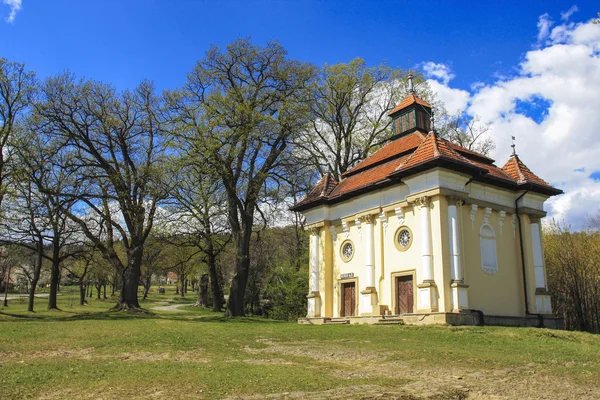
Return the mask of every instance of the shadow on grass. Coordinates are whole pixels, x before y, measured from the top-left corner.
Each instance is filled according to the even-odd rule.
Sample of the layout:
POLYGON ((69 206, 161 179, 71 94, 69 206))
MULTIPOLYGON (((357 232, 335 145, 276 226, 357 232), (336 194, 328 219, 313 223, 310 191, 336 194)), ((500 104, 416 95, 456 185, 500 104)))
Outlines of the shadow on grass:
POLYGON ((52 310, 55 314, 49 315, 30 313, 25 314, 21 313, 12 313, 0 311, 0 315, 21 320, 27 320, 45 322, 62 322, 92 320, 103 321, 129 320, 142 319, 149 320, 153 319, 162 320, 185 321, 204 323, 233 323, 256 324, 283 324, 288 322, 252 316, 244 317, 228 317, 221 313, 213 313, 212 311, 200 310, 178 313, 168 314, 165 312, 158 314, 146 309, 142 312, 138 311, 127 311, 111 310, 96 312, 87 312, 75 313, 67 311, 52 310))

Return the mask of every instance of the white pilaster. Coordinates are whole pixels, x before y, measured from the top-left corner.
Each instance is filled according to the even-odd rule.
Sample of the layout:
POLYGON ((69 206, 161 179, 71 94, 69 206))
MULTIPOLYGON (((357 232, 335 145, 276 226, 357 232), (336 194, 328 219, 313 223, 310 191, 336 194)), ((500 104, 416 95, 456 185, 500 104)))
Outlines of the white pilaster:
POLYGON ((377 306, 377 292, 375 286, 375 261, 374 252, 374 220, 373 216, 370 215, 361 217, 361 223, 363 238, 364 259, 365 271, 364 269, 365 287, 361 292, 361 300, 360 304, 361 314, 365 315, 374 313, 373 306, 377 306))
POLYGON ((550 314, 552 312, 550 294, 546 288, 546 283, 544 267, 543 253, 541 239, 540 226, 538 222, 531 222, 531 233, 533 257, 533 261, 536 289, 536 302, 537 312, 550 314))
POLYGON ((449 235, 450 249, 451 271, 451 283, 452 307, 453 311, 457 311, 468 308, 467 293, 467 285, 464 284, 461 261, 460 250, 460 219, 458 214, 462 201, 457 199, 449 198, 448 214, 449 218, 449 235))
POLYGON ((307 297, 308 301, 307 308, 307 317, 318 317, 321 315, 321 311, 319 287, 319 238, 320 228, 312 228, 310 231, 311 240, 310 251, 311 273, 311 292, 307 297))
POLYGON ((428 197, 420 197, 416 202, 419 207, 420 221, 420 231, 421 253, 422 262, 421 269, 421 284, 418 285, 418 308, 423 311, 437 311, 437 296, 433 270, 433 259, 430 214, 430 202, 428 197))

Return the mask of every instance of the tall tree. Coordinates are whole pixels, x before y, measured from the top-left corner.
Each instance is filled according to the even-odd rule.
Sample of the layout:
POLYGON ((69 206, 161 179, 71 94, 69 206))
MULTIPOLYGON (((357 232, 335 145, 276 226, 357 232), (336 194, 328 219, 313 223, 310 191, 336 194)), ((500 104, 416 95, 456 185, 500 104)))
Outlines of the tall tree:
POLYGON ((184 153, 174 172, 178 184, 171 193, 173 200, 173 214, 176 218, 171 225, 176 229, 179 234, 178 240, 184 242, 183 244, 193 246, 198 250, 200 259, 205 263, 208 269, 213 300, 213 312, 222 311, 224 300, 221 275, 217 263, 217 259, 231 239, 229 232, 227 221, 226 193, 218 176, 213 169, 207 166, 201 154, 196 153, 195 148, 183 146, 184 153))
MULTIPOLYGON (((162 99, 156 95, 152 84, 145 81, 134 90, 119 93, 111 86, 96 82, 76 79, 72 74, 67 73, 47 80, 41 90, 42 98, 35 108, 39 120, 35 130, 37 135, 46 135, 58 143, 56 155, 52 161, 71 178, 71 185, 59 194, 76 201, 77 207, 71 210, 62 210, 69 218, 80 226, 84 234, 121 276, 122 287, 115 309, 139 309, 138 287, 144 244, 152 229, 156 208, 168 190, 163 180, 162 168, 167 157, 166 146, 163 133, 164 124, 161 118, 162 99), (126 253, 126 263, 117 256, 116 242, 122 242, 126 253)), ((50 193, 54 188, 45 188, 50 193)))
POLYGON ((236 271, 232 281, 227 307, 229 315, 236 316, 244 315, 244 298, 250 265, 250 240, 259 206, 263 197, 269 196, 276 185, 275 179, 288 145, 300 131, 304 130, 307 122, 311 80, 314 75, 314 69, 311 65, 287 58, 287 53, 278 42, 270 42, 262 48, 253 44, 248 39, 238 39, 223 49, 213 46, 188 76, 187 82, 179 95, 173 94, 174 107, 191 145, 201 149, 206 161, 219 176, 227 194, 228 219, 236 251, 236 271))
MULTIPOLYGON (((304 160, 311 171, 317 171, 320 176, 327 172, 332 173, 335 179, 340 180, 343 173, 376 149, 391 136, 391 120, 387 114, 408 94, 407 71, 391 68, 383 64, 375 67, 368 67, 363 59, 357 58, 350 62, 323 66, 312 88, 314 95, 311 116, 311 125, 297 141, 299 158, 304 160)), ((427 99, 432 97, 429 87, 419 73, 414 79, 420 96, 427 99)))
POLYGON ((471 116, 464 111, 460 111, 453 115, 447 115, 442 107, 440 130, 439 130, 440 136, 467 149, 478 152, 487 156, 495 149, 495 143, 490 137, 486 135, 490 128, 489 124, 482 123, 480 116, 471 116))
POLYGON ((34 94, 36 86, 35 76, 33 72, 27 71, 24 64, 14 62, 10 62, 4 58, 0 58, 0 210, 6 193, 10 185, 8 181, 13 171, 9 162, 14 149, 11 143, 14 135, 22 125, 23 118, 32 104, 34 94))

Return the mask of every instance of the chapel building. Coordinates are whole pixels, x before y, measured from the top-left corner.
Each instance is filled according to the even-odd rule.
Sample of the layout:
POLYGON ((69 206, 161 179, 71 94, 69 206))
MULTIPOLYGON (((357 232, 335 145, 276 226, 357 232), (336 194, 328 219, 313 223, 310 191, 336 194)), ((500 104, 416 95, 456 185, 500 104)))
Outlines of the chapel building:
POLYGON ((553 318, 550 294, 547 289, 540 220, 546 215, 543 209, 545 199, 563 193, 537 176, 521 161, 515 151, 503 167, 496 167, 493 159, 450 142, 438 136, 432 126, 430 104, 415 95, 410 77, 410 94, 390 113, 394 134, 383 147, 345 173, 339 183, 326 173, 306 197, 292 208, 305 216, 307 228, 310 232, 310 268, 307 318, 298 322, 323 323, 368 323, 400 320, 406 323, 492 324, 560 327, 560 320, 553 318))

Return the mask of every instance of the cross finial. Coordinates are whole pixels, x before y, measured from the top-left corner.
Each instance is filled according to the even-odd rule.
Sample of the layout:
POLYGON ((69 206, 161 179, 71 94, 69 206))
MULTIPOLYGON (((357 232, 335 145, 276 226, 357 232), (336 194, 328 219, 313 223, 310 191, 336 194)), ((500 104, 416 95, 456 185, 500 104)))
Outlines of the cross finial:
POLYGON ((516 147, 515 140, 516 140, 515 136, 511 136, 512 140, 512 145, 511 143, 512 151, 512 155, 514 156, 518 155, 516 153, 516 147))
POLYGON ((413 77, 413 76, 409 69, 408 80, 408 88, 409 94, 414 94, 413 77))

